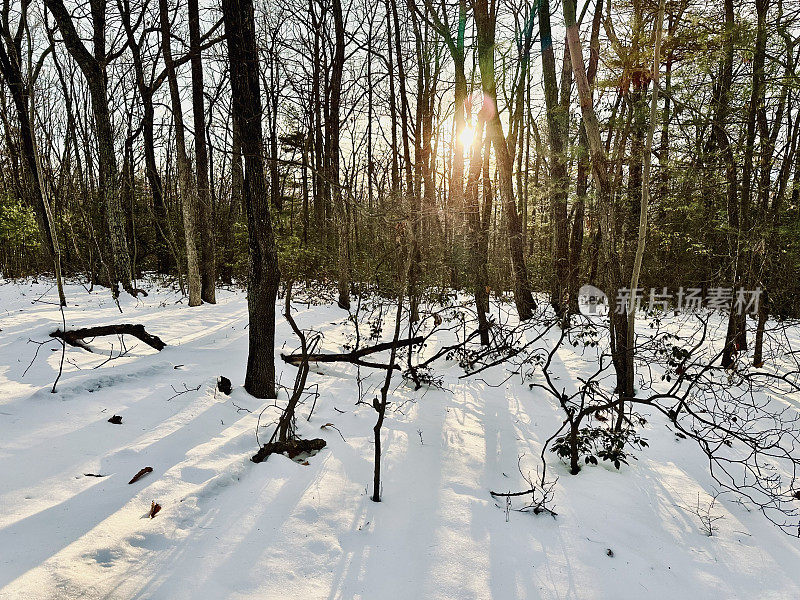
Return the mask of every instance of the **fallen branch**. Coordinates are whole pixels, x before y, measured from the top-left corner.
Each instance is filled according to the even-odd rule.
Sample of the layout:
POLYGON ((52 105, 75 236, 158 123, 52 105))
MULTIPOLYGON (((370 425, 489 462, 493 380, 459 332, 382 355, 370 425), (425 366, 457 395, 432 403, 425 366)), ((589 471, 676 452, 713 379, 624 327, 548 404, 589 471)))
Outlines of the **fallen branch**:
POLYGON ((326 446, 326 440, 319 438, 312 439, 294 439, 286 441, 270 442, 261 447, 255 455, 251 458, 252 462, 257 463, 263 462, 273 453, 281 454, 285 453, 289 458, 294 459, 299 455, 303 453, 310 455, 316 454, 326 446))
POLYGON ((184 382, 183 384, 184 390, 177 390, 174 386, 170 385, 175 394, 167 399, 168 402, 175 398, 183 394, 189 393, 194 391, 198 391, 201 387, 202 384, 197 384, 199 385, 193 388, 189 388, 184 382))
MULTIPOLYGON (((392 349, 394 344, 396 348, 422 344, 424 340, 424 336, 418 336, 413 338, 391 342, 387 342, 345 353, 324 353, 308 354, 305 359, 308 363, 315 362, 348 362, 357 365, 366 367, 388 369, 399 369, 400 367, 394 363, 390 365, 363 360, 363 357, 378 352, 392 349)), ((304 355, 302 354, 281 354, 281 357, 286 363, 298 366, 304 361, 304 355)))
POLYGON ((537 478, 540 482, 538 485, 533 482, 533 478, 528 474, 523 473, 521 464, 522 456, 518 457, 518 469, 522 478, 529 484, 529 489, 518 492, 510 492, 505 493, 492 491, 490 489, 490 495, 494 498, 505 498, 506 521, 508 521, 509 510, 514 510, 518 512, 532 512, 537 515, 546 512, 554 518, 558 515, 551 506, 553 501, 554 490, 557 480, 549 481, 545 481, 545 470, 540 476, 537 468, 537 478), (513 508, 511 498, 519 497, 528 495, 531 494, 531 501, 527 504, 520 508, 513 508))
POLYGON ((93 351, 84 340, 89 338, 113 335, 118 335, 127 334, 135 337, 160 352, 167 345, 158 337, 147 333, 142 324, 118 324, 116 325, 111 325, 92 327, 70 330, 57 330, 51 333, 50 337, 59 339, 72 346, 81 348, 93 353, 93 351))

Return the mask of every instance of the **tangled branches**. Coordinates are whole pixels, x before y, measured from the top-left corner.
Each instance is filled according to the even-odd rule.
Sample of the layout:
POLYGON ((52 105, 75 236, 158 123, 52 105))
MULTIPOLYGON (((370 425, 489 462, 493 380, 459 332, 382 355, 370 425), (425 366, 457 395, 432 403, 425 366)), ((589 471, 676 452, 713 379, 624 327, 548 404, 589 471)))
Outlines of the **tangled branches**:
POLYGON ((706 457, 710 474, 721 490, 745 499, 760 510, 769 520, 788 533, 800 535, 798 479, 800 464, 800 414, 786 399, 799 392, 797 364, 784 360, 768 370, 739 363, 736 369, 726 369, 717 365, 722 352, 709 339, 709 315, 693 315, 694 327, 688 334, 665 330, 656 321, 649 336, 640 336, 636 349, 640 369, 649 373, 636 397, 623 399, 631 408, 622 425, 591 427, 581 427, 583 423, 592 419, 604 421, 603 414, 621 402, 618 393, 607 374, 611 362, 608 350, 599 350, 596 367, 589 377, 579 378, 574 390, 568 394, 565 386, 557 387, 551 375, 551 364, 568 334, 566 329, 549 351, 533 353, 530 361, 541 365, 542 380, 530 384, 546 391, 557 400, 565 415, 563 425, 547 442, 558 455, 569 459, 571 474, 579 472, 581 456, 587 462, 596 462, 595 455, 619 465, 626 457, 625 446, 642 450, 647 444, 635 431, 634 426, 645 422, 633 410, 648 407, 664 415, 683 437, 694 440, 706 457))

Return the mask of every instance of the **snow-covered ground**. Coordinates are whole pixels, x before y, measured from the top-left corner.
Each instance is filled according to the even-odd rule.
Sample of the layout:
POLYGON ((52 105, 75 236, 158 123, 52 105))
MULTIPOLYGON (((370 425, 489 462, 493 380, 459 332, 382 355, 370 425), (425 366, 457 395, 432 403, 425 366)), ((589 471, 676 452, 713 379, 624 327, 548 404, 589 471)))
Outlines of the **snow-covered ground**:
MULTIPOLYGON (((488 490, 516 491, 526 488, 517 465, 535 472, 542 443, 561 424, 561 411, 547 395, 499 368, 462 380, 457 364, 437 364, 444 388, 415 391, 395 377, 384 432, 383 503, 371 502, 373 408, 360 403, 354 367, 333 364, 308 377, 320 394, 310 422, 308 402, 299 409, 299 434, 326 439, 327 447, 303 466, 280 455, 255 465, 257 417, 267 403, 248 396, 242 388, 247 348, 247 306, 243 293, 220 290, 218 305, 189 308, 174 291, 152 285, 147 299, 122 298, 121 315, 105 288, 90 294, 80 285, 68 285, 67 327, 127 322, 142 323, 169 345, 159 353, 132 338, 126 340, 127 354, 107 361, 121 351, 116 337, 95 340, 96 355, 68 346, 57 394, 50 391, 61 361, 61 345, 47 336, 62 324, 51 282, 0 282, 0 598, 307 599, 705 598, 800 599, 800 543, 742 504, 721 497, 714 509, 717 531, 708 538, 690 507, 707 503, 716 490, 696 443, 676 437, 663 418, 654 415, 641 432, 651 445, 629 467, 589 466, 573 477, 551 452, 548 466, 559 478, 553 503, 558 517, 506 511, 488 490), (231 397, 214 391, 217 375, 229 377, 235 386, 231 397), (130 486, 127 482, 145 465, 154 471, 130 486), (163 507, 154 519, 147 517, 153 500, 163 507), (122 426, 107 422, 115 414, 123 416, 122 426)), ((353 330, 340 308, 297 304, 297 324, 323 331, 325 351, 337 351, 353 330)), ((567 346, 553 363, 553 376, 569 380, 583 369, 582 359, 567 346)), ((277 325, 277 349, 293 350, 296 342, 282 317, 277 325)), ((277 359, 281 382, 290 386, 297 370, 277 359)), ((366 388, 379 385, 382 371, 362 382, 366 388)), ((261 423, 273 422, 278 409, 267 408, 261 423)), ((261 428, 262 442, 272 429, 261 428)))

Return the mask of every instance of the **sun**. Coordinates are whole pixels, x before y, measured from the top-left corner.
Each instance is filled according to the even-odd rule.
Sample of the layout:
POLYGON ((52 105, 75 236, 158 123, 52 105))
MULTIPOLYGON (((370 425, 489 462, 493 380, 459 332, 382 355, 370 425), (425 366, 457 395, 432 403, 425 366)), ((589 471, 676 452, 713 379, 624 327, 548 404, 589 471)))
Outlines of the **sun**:
POLYGON ((470 148, 474 140, 475 133, 472 127, 468 126, 465 126, 460 135, 460 140, 464 148, 470 148))

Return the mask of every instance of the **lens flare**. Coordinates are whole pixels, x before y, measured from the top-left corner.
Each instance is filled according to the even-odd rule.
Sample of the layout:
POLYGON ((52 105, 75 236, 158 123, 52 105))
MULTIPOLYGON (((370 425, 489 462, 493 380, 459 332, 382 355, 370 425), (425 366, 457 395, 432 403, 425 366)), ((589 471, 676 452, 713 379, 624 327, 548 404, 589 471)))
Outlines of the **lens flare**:
POLYGON ((468 126, 465 126, 460 135, 460 140, 464 148, 470 148, 474 140, 474 135, 475 133, 472 127, 468 126))

